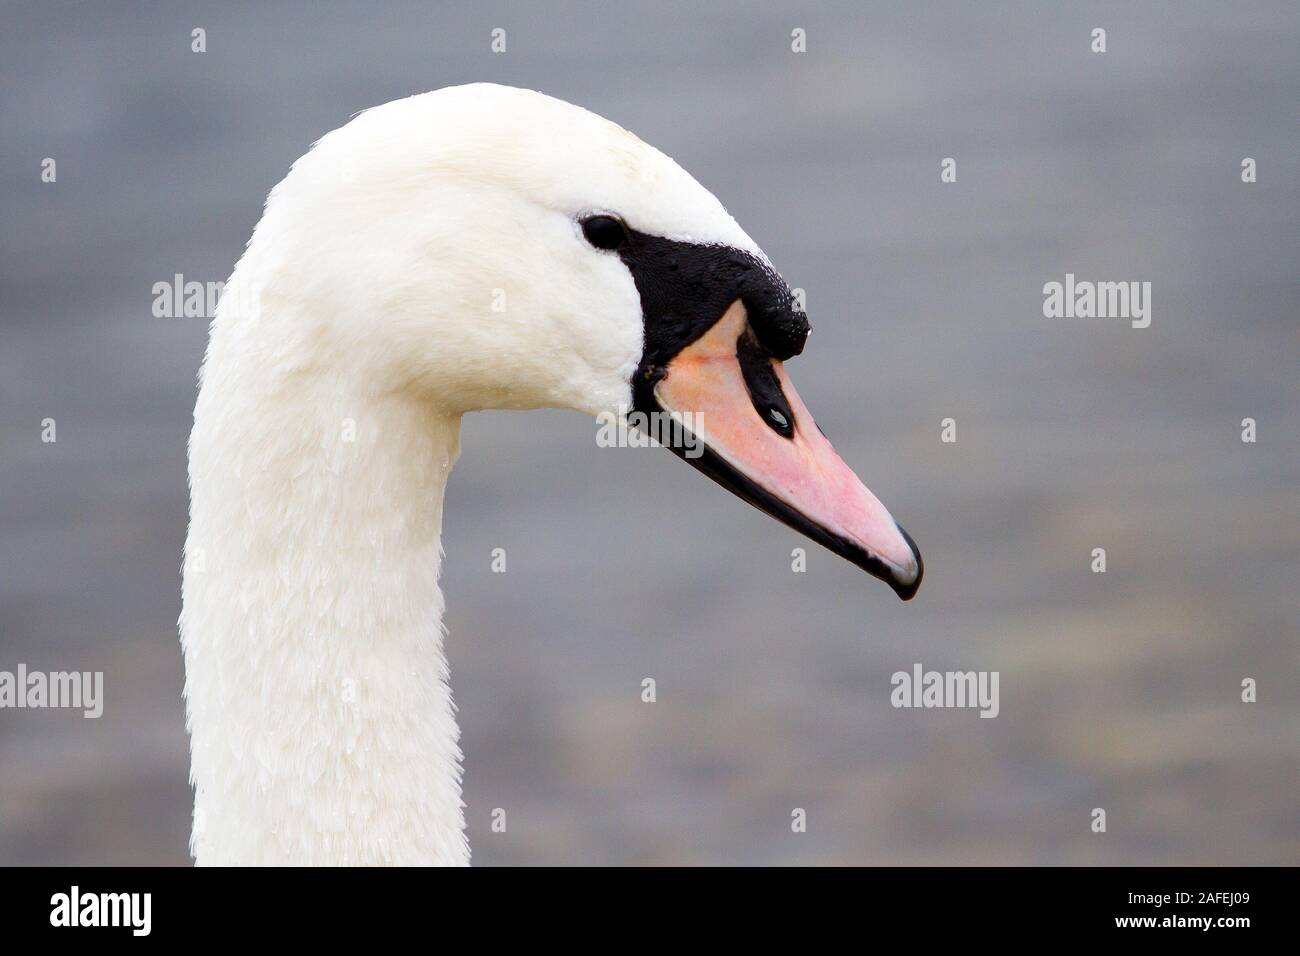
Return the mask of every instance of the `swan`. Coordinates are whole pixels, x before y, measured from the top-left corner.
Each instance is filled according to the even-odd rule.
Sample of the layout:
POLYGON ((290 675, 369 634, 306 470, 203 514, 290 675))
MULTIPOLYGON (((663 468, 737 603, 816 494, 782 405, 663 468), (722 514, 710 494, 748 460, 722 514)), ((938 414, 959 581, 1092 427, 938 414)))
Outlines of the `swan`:
POLYGON ((369 109, 318 141, 273 190, 211 322, 189 445, 190 508, 179 623, 194 802, 190 849, 197 864, 467 865, 458 734, 443 648, 440 535, 444 489, 458 452, 460 416, 471 410, 561 407, 592 414, 689 414, 704 453, 682 457, 742 498, 883 580, 907 600, 921 583, 922 563, 914 543, 833 450, 790 383, 783 362, 801 351, 810 328, 783 279, 716 198, 668 157, 609 120, 539 92, 475 83, 422 94, 369 109))

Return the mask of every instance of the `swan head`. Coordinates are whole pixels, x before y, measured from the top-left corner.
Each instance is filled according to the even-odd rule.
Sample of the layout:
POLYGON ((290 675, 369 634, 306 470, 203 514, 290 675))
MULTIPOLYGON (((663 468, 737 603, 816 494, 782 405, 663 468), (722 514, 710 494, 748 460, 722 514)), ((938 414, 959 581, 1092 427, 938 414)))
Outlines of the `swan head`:
POLYGON ((789 381, 783 362, 801 353, 810 328, 785 282, 717 199, 671 159, 611 121, 538 92, 478 83, 415 96, 366 111, 316 144, 274 190, 233 281, 255 289, 268 342, 280 299, 293 299, 292 328, 281 328, 279 354, 370 390, 403 392, 453 413, 492 408, 568 407, 592 414, 633 411, 671 413, 689 420, 703 454, 672 450, 744 499, 885 581, 905 600, 915 593, 923 573, 919 551, 882 505, 833 450, 789 381))

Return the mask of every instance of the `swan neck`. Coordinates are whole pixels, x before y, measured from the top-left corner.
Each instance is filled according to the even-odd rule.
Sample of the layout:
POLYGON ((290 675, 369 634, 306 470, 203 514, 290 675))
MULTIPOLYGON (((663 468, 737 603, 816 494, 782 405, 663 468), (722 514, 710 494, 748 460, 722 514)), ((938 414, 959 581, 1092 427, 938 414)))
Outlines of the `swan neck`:
POLYGON ((398 395, 374 395, 329 376, 312 377, 297 369, 283 380, 236 351, 215 363, 213 353, 228 346, 214 329, 191 440, 191 523, 187 542, 181 627, 196 804, 191 848, 199 864, 456 864, 468 862, 460 788, 460 757, 441 629, 443 601, 438 585, 443 494, 459 445, 459 418, 398 395))

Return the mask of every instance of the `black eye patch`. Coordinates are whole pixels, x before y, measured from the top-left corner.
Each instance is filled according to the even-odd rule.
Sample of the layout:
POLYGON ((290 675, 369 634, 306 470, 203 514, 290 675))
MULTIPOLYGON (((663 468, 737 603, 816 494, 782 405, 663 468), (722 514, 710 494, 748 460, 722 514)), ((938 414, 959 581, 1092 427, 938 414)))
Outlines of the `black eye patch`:
POLYGON ((750 253, 730 246, 692 243, 643 233, 619 223, 627 234, 616 250, 630 272, 641 300, 645 337, 642 361, 633 382, 633 405, 644 412, 656 409, 652 392, 672 359, 711 328, 738 298, 746 308, 753 346, 745 346, 750 369, 746 380, 756 408, 771 427, 789 438, 796 422, 771 369, 771 359, 784 360, 801 353, 810 329, 805 315, 794 307, 794 297, 785 282, 769 265, 750 253))

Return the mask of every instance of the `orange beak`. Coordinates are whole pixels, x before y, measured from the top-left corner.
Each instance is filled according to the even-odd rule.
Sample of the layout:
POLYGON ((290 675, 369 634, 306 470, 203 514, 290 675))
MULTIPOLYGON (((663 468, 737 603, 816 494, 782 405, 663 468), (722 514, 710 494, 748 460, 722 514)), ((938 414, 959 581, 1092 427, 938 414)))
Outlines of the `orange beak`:
POLYGON ((875 496, 838 455, 818 427, 787 376, 782 363, 764 353, 751 330, 744 305, 737 299, 707 332, 672 358, 653 392, 662 410, 682 419, 705 450, 699 458, 682 457, 750 503, 888 583, 904 601, 914 597, 923 576, 923 563, 914 543, 875 496))

